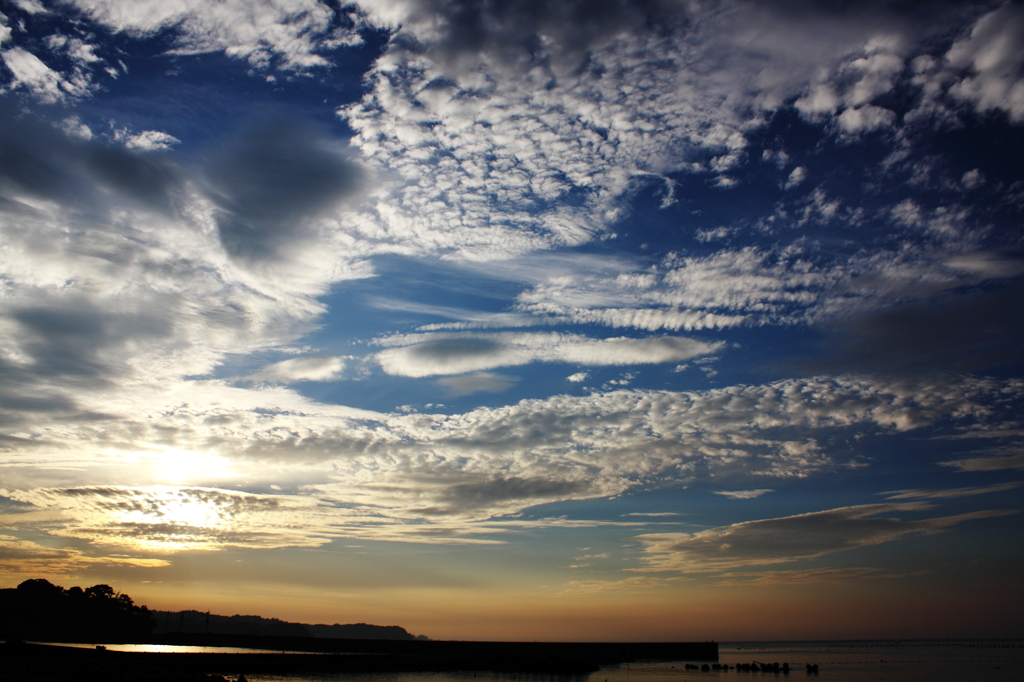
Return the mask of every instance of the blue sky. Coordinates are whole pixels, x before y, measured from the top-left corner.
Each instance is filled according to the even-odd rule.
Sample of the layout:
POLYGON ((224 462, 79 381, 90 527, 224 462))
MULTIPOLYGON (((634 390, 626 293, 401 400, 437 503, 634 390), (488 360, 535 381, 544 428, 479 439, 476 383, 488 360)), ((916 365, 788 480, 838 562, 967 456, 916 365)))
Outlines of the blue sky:
POLYGON ((247 612, 309 622, 392 622, 432 637, 554 639, 1020 636, 1022 385, 1024 9, 1018 2, 512 1, 384 0, 380 2, 18 0, 0 2, 0 439, 0 581, 110 582, 153 607, 247 612), (771 626, 751 617, 750 606, 789 610, 810 601, 830 607, 771 626))

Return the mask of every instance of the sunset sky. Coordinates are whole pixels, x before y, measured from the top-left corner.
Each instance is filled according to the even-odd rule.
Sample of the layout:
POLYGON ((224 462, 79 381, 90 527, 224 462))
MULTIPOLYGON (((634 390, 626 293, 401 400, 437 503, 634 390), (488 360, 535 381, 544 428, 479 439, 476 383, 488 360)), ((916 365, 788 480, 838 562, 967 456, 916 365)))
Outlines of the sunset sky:
POLYGON ((635 640, 1024 637, 1024 228, 1024 4, 1013 2, 740 0, 241 0, 0 0, 0 588, 38 577, 64 586, 108 583, 151 608, 253 614, 303 622, 396 624, 436 639, 635 640))

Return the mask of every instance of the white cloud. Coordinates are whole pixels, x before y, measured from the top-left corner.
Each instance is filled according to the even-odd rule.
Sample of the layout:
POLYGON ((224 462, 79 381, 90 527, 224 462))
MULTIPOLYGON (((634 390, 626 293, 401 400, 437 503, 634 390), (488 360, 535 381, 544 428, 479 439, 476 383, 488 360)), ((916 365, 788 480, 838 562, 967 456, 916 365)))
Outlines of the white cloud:
POLYGON ((986 182, 984 174, 978 169, 976 168, 964 173, 961 178, 961 184, 968 190, 973 190, 982 187, 986 182))
POLYGON ((229 56, 246 59, 253 66, 261 68, 269 66, 274 58, 280 58, 280 68, 293 71, 328 65, 330 61, 320 53, 330 48, 358 43, 358 37, 346 29, 331 29, 334 12, 329 6, 316 0, 291 0, 284 2, 273 0, 228 0, 211 4, 202 0, 133 0, 129 2, 114 0, 71 0, 73 4, 110 29, 136 37, 154 35, 166 29, 174 29, 176 40, 171 53, 188 54, 222 51, 229 56))
POLYGON ((65 75, 53 70, 35 55, 20 47, 13 47, 0 53, 0 57, 13 76, 12 88, 23 87, 44 103, 52 103, 63 102, 70 98, 80 97, 90 92, 93 87, 86 76, 77 72, 65 75))
POLYGON ((175 145, 180 144, 180 140, 165 132, 149 130, 129 136, 125 139, 124 143, 127 148, 142 151, 159 151, 171 149, 175 145))
POLYGON ((733 499, 755 499, 767 493, 773 492, 773 489, 751 489, 753 490, 730 491, 713 491, 717 494, 733 499))
POLYGON ((379 188, 375 204, 363 214, 366 234, 413 253, 438 252, 459 260, 491 260, 541 249, 580 244, 602 233, 622 215, 620 201, 644 183, 661 182, 665 173, 711 173, 722 188, 738 182, 725 174, 746 162, 747 130, 759 126, 762 112, 774 110, 808 89, 823 69, 842 71, 847 82, 841 99, 822 83, 797 104, 808 111, 831 114, 844 100, 849 104, 841 123, 847 132, 861 132, 893 125, 893 113, 869 102, 891 91, 904 63, 895 52, 919 34, 941 34, 956 17, 939 11, 926 29, 876 6, 841 15, 809 3, 798 12, 771 4, 723 3, 725 8, 697 3, 660 8, 657 35, 647 31, 642 7, 618 3, 596 10, 577 3, 530 4, 499 13, 486 4, 461 9, 476 22, 472 33, 450 18, 453 7, 444 2, 396 2, 367 5, 368 21, 401 29, 371 74, 372 91, 362 101, 338 112, 358 132, 352 143, 393 182, 379 188), (897 35, 881 38, 878 27, 887 26, 897 35), (564 199, 571 196, 575 208, 565 208, 564 199), (587 16, 582 24, 565 18, 587 16))
POLYGON ((806 178, 807 174, 806 169, 802 166, 798 166, 791 172, 784 184, 784 189, 791 189, 801 184, 806 178))
POLYGON ((445 333, 433 333, 388 337, 377 342, 392 348, 377 353, 374 358, 388 374, 413 377, 460 374, 502 367, 515 366, 536 362, 558 362, 588 365, 625 365, 673 362, 715 352, 722 345, 681 337, 653 337, 638 339, 622 337, 597 339, 572 334, 503 332, 499 333, 452 332, 445 333))
POLYGON ((567 377, 567 381, 574 383, 579 383, 584 381, 588 378, 589 374, 588 372, 577 372, 567 377))
MULTIPOLYGON (((817 323, 856 313, 953 291, 967 283, 1014 277, 1023 267, 1015 260, 984 251, 964 251, 971 234, 968 210, 956 207, 937 207, 929 212, 907 198, 888 213, 897 222, 933 239, 934 249, 863 250, 839 262, 800 245, 773 252, 756 248, 724 249, 705 256, 668 256, 655 267, 609 275, 558 275, 524 290, 517 298, 516 309, 541 319, 644 329, 694 330, 750 326, 817 323)), ((815 191, 805 213, 835 216, 841 207, 815 191)))
POLYGON ((972 27, 969 35, 955 42, 946 55, 947 66, 956 70, 966 70, 969 75, 957 81, 948 89, 953 97, 970 103, 980 112, 1000 110, 1006 113, 1012 122, 1024 121, 1024 9, 1018 3, 1007 2, 998 8, 982 16, 972 27))
POLYGON ((15 0, 15 5, 22 10, 30 14, 42 14, 47 13, 47 9, 43 6, 39 0, 15 0))
POLYGON ((846 109, 838 116, 837 121, 842 131, 853 135, 876 130, 893 128, 897 117, 893 111, 873 105, 865 105, 860 107, 846 109))
POLYGON ((276 383, 291 383, 301 381, 329 381, 339 378, 345 366, 345 358, 332 356, 308 356, 289 359, 266 366, 260 371, 249 376, 249 380, 276 383))

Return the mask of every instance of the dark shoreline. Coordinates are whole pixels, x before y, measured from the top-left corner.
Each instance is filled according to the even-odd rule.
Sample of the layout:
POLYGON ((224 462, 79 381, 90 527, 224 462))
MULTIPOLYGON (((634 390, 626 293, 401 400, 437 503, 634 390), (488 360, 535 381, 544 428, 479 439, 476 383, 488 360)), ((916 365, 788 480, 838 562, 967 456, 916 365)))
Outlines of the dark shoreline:
POLYGON ((543 643, 369 640, 336 640, 309 638, 194 635, 160 639, 159 643, 204 646, 227 646, 265 649, 267 653, 157 653, 123 652, 11 642, 0 649, 0 677, 23 682, 103 682, 122 680, 181 682, 219 679, 213 673, 256 673, 285 674, 309 672, 455 672, 484 671, 543 674, 584 675, 606 666, 642 660, 718 661, 718 643, 543 643), (283 649, 307 653, 281 653, 283 649))

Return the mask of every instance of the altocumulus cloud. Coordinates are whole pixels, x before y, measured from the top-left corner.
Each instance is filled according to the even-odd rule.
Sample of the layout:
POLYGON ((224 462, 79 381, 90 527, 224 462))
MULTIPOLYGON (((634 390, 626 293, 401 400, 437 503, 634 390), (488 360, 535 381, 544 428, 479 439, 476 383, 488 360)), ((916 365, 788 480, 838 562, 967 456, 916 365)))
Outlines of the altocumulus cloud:
POLYGON ((671 481, 676 485, 725 480, 763 483, 768 479, 825 476, 848 464, 841 448, 824 453, 816 440, 856 439, 859 434, 914 430, 942 423, 1000 423, 1018 408, 1020 390, 1000 381, 976 379, 882 382, 824 378, 691 392, 627 390, 584 396, 559 396, 455 414, 385 414, 317 404, 279 386, 247 391, 214 382, 195 382, 187 387, 188 403, 181 401, 183 387, 136 393, 131 399, 112 394, 94 403, 104 418, 64 425, 60 432, 37 425, 26 428, 23 438, 34 441, 34 447, 8 459, 6 496, 67 515, 59 534, 106 541, 124 531, 126 542, 158 543, 162 533, 176 542, 197 547, 252 542, 260 546, 309 545, 340 536, 463 542, 483 529, 475 524, 543 502, 604 497, 671 481), (251 486, 288 486, 301 494, 254 495, 213 488, 130 487, 132 472, 87 459, 102 452, 135 452, 138 438, 181 450, 216 454, 251 486), (38 464, 89 466, 93 474, 118 481, 117 485, 69 490, 46 485, 49 474, 34 467, 38 464), (139 403, 152 406, 147 414, 139 415, 139 403))
POLYGON ((253 547, 319 546, 328 540, 308 520, 315 515, 315 505, 309 500, 280 496, 256 495, 206 488, 152 486, 143 488, 113 487, 69 488, 64 489, 40 488, 25 492, 3 492, 13 499, 49 509, 58 509, 72 521, 57 534, 142 550, 210 550, 233 545, 253 547))

